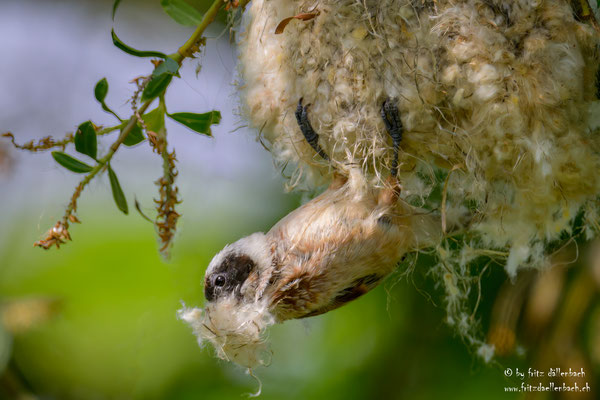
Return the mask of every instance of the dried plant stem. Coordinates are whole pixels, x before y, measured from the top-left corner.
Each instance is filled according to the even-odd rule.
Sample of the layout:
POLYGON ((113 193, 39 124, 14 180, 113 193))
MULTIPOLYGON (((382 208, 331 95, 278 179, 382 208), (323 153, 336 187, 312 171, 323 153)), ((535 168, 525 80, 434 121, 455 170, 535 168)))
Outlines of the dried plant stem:
POLYGON ((65 146, 73 141, 74 137, 72 133, 68 133, 65 138, 61 140, 55 141, 52 137, 48 136, 38 140, 38 141, 35 145, 33 140, 28 142, 21 145, 21 144, 16 143, 14 135, 10 131, 2 134, 3 137, 8 137, 11 141, 13 146, 17 149, 29 151, 34 152, 41 151, 56 147, 60 147, 64 150, 65 146))
MULTIPOLYGON (((161 155, 163 162, 163 174, 155 183, 159 188, 159 198, 154 200, 156 206, 157 214, 154 222, 160 242, 160 252, 166 257, 168 257, 168 252, 176 231, 176 225, 180 214, 176 212, 175 207, 181 201, 178 197, 178 189, 174 183, 178 173, 175 166, 176 158, 174 150, 169 154, 168 147, 167 131, 164 126, 156 132, 153 132, 156 138, 152 141, 149 134, 150 143, 154 151, 161 155)), ((161 96, 159 106, 165 108, 163 95, 161 96)))
MULTIPOLYGON (((48 136, 38 140, 36 145, 33 140, 23 144, 16 143, 14 135, 10 132, 6 132, 0 136, 7 137, 11 140, 13 146, 17 149, 35 152, 47 150, 58 147, 64 150, 66 146, 74 141, 74 137, 73 133, 67 133, 63 139, 55 141, 52 137, 48 136)), ((97 136, 105 135, 121 128, 122 124, 105 128, 104 128, 96 132, 97 136)))
POLYGON ((161 243, 160 251, 167 257, 168 251, 175 233, 177 220, 181 215, 175 210, 175 206, 181 201, 178 197, 178 188, 174 185, 175 179, 178 173, 175 166, 176 157, 174 151, 169 153, 167 149, 166 132, 162 139, 164 144, 161 154, 163 161, 163 175, 156 183, 159 187, 160 199, 156 200, 158 212, 155 223, 161 243))

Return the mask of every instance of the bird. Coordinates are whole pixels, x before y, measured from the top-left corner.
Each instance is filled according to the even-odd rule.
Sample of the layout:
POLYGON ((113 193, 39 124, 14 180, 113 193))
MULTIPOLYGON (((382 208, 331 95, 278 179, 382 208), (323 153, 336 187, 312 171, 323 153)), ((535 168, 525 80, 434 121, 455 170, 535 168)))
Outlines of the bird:
MULTIPOLYGON (((226 246, 211 261, 206 271, 204 281, 205 306, 204 315, 188 311, 187 320, 201 319, 202 323, 196 323, 200 336, 210 339, 223 357, 250 367, 256 365, 262 345, 261 336, 268 325, 294 319, 316 316, 338 308, 366 294, 394 271, 406 253, 435 243, 439 234, 439 216, 413 207, 397 200, 401 188, 397 178, 397 167, 390 171, 388 185, 379 189, 368 189, 360 171, 352 168, 345 173, 337 173, 327 190, 315 198, 288 214, 265 233, 260 232, 252 234, 226 246)), ((325 159, 330 159, 319 144, 319 137, 312 127, 307 110, 300 99, 295 113, 299 129, 315 152, 325 159)), ((394 100, 386 100, 381 107, 381 115, 398 152, 402 136, 402 123, 394 100)))

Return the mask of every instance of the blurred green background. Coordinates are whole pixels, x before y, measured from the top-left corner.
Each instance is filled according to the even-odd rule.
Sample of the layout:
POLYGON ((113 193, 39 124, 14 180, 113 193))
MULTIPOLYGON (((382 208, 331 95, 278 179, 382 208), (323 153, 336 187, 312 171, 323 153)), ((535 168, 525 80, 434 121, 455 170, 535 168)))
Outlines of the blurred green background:
MULTIPOLYGON (((200 349, 188 326, 175 318, 182 301, 191 306, 203 305, 202 276, 211 257, 226 244, 252 232, 266 229, 302 202, 299 194, 284 194, 281 174, 273 169, 270 158, 235 115, 235 48, 228 40, 228 30, 223 26, 212 29, 206 51, 201 55, 202 71, 196 78, 196 62, 189 62, 166 99, 170 111, 203 112, 218 108, 223 114, 223 123, 214 129, 215 139, 199 137, 174 124, 169 126, 170 143, 177 151, 182 205, 178 235, 170 260, 164 261, 158 253, 154 229, 133 210, 133 196, 139 199, 145 212, 151 214, 156 188, 152 182, 160 176, 161 162, 146 145, 120 151, 113 163, 129 201, 132 215, 124 216, 114 207, 105 175, 87 188, 79 202, 78 218, 84 223, 71 228, 72 241, 59 250, 44 251, 31 245, 59 218, 79 178, 55 165, 49 154, 22 154, 10 151, 11 168, 0 175, 0 301, 4 308, 4 328, 0 329, 0 397, 58 399, 233 399, 257 391, 258 383, 241 368, 216 359, 211 348, 200 349)), ((326 315, 272 327, 271 333, 273 356, 271 367, 257 369, 264 399, 504 399, 517 397, 504 392, 505 386, 521 382, 503 377, 504 364, 483 365, 445 324, 443 307, 434 305, 419 291, 436 292, 425 278, 426 262, 411 281, 395 276, 363 298, 326 315)), ((124 55, 109 42, 111 1, 63 1, 5 0, 0 5, 0 47, 9 57, 0 64, 0 131, 11 130, 20 142, 50 134, 60 137, 88 118, 101 125, 111 121, 93 100, 92 87, 104 75, 112 86, 107 100, 125 116, 128 111, 127 99, 134 88, 126 82, 151 70, 147 61, 124 55)), ((125 0, 115 23, 121 39, 135 47, 170 52, 185 40, 191 30, 177 26, 161 10, 158 2, 125 0)), ((497 288, 503 279, 503 273, 492 274, 490 286, 497 288)), ((525 366, 523 361, 509 360, 510 367, 525 366)), ((480 307, 490 309, 492 299, 487 299, 480 307)))
MULTIPOLYGON (((208 219, 200 228, 184 228, 175 247, 172 261, 165 264, 157 252, 152 228, 134 215, 125 218, 108 211, 113 207, 108 198, 105 205, 96 206, 109 215, 102 218, 92 211, 79 213, 84 223, 73 230, 74 241, 58 251, 45 252, 30 247, 36 220, 23 214, 9 228, 14 233, 3 248, 0 293, 5 300, 36 296, 58 300, 58 314, 46 322, 15 336, 13 347, 14 364, 32 391, 47 398, 68 399, 211 399, 237 398, 257 390, 257 383, 240 368, 216 359, 211 348, 200 349, 189 328, 175 317, 181 300, 190 305, 202 305, 202 278, 204 268, 221 245, 249 232, 233 222, 245 219, 241 214, 234 219, 227 204, 213 211, 216 219, 208 219)), ((271 328, 273 356, 271 367, 257 369, 255 373, 262 381, 264 399, 362 399, 379 398, 450 399, 507 398, 502 389, 506 382, 499 368, 482 366, 442 323, 444 315, 403 279, 390 288, 393 278, 388 283, 367 296, 337 311, 305 321, 293 321, 271 328)), ((253 227, 266 229, 293 204, 287 204, 253 227)))

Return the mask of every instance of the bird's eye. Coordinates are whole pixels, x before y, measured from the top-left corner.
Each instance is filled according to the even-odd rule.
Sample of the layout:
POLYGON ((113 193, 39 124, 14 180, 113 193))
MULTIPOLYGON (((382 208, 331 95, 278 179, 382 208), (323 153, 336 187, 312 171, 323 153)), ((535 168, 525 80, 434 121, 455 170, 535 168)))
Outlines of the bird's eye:
POLYGON ((224 286, 226 282, 226 280, 224 276, 222 275, 218 275, 215 277, 214 284, 215 286, 220 287, 224 286))

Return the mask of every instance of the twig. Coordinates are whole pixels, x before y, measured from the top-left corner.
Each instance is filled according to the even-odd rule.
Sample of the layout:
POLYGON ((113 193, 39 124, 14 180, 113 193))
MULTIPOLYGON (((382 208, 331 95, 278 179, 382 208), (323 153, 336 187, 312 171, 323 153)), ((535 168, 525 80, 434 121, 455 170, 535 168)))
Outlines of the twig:
MULTIPOLYGON (((87 185, 104 167, 112 158, 119 147, 124 141, 135 126, 137 122, 137 118, 133 115, 124 127, 116 141, 111 145, 106 155, 98 160, 96 165, 92 169, 77 186, 65 211, 63 218, 55 224, 55 226, 46 232, 46 236, 41 240, 34 243, 34 247, 40 247, 48 249, 55 245, 58 248, 62 244, 71 239, 68 229, 70 222, 76 223, 80 221, 73 215, 77 208, 77 201, 83 190, 87 185)), ((142 114, 150 105, 153 100, 148 100, 138 109, 142 114)))
POLYGON ((56 141, 50 136, 48 136, 38 140, 37 144, 32 140, 21 145, 15 142, 15 137, 11 132, 7 132, 2 134, 3 137, 8 137, 11 141, 13 146, 18 149, 23 150, 34 152, 41 151, 56 147, 60 147, 64 150, 65 146, 69 143, 73 142, 74 138, 73 133, 68 133, 63 140, 56 141))
MULTIPOLYGON (((57 141, 50 136, 39 139, 37 143, 32 140, 23 144, 16 143, 14 135, 10 132, 5 132, 1 136, 9 138, 15 148, 28 151, 35 152, 47 150, 54 148, 59 147, 64 151, 66 146, 74 141, 74 137, 73 133, 67 133, 63 139, 57 141)), ((98 130, 95 135, 101 136, 112 132, 122 127, 122 124, 98 130)))
MULTIPOLYGON (((198 44, 202 42, 202 37, 206 29, 215 19, 221 7, 223 7, 227 2, 223 0, 215 0, 211 6, 204 15, 203 19, 189 39, 180 47, 176 53, 170 55, 174 60, 181 64, 184 59, 192 56, 198 49, 198 44)), ((245 7, 249 0, 239 0, 237 7, 245 7)))

